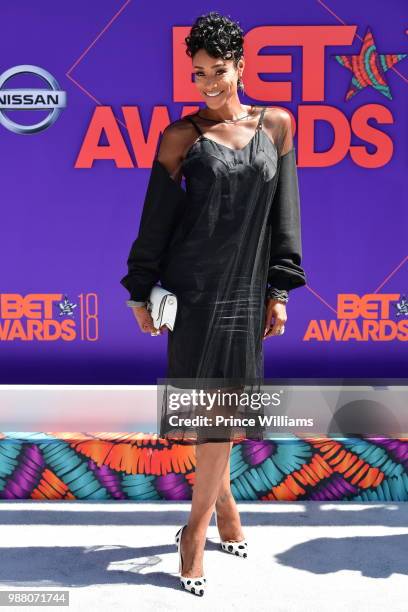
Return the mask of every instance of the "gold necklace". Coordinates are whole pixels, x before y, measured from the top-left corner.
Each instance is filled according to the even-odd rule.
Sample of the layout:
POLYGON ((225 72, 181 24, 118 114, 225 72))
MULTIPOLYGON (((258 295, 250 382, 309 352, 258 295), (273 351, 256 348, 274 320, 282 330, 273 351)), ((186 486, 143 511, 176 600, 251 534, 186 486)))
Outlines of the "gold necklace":
MULTIPOLYGON (((204 117, 200 116, 199 113, 201 111, 198 111, 197 116, 202 119, 205 120, 214 122, 219 123, 219 122, 228 123, 235 123, 247 117, 253 116, 253 112, 247 114, 243 116, 236 119, 230 119, 232 120, 224 119, 225 120, 217 119, 217 120, 204 117)), ((251 111, 253 111, 254 107, 251 107, 251 111)))

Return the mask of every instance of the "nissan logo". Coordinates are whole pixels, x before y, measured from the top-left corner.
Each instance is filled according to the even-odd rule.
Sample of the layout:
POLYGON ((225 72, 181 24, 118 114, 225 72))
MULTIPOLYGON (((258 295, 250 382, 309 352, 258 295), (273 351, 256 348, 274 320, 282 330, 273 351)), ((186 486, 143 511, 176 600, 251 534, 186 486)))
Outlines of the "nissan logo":
POLYGON ((0 75, 0 123, 7 129, 18 134, 33 134, 44 130, 51 126, 57 119, 61 113, 62 109, 66 107, 66 92, 61 90, 57 81, 49 72, 37 66, 31 65, 20 65, 9 69, 0 75), (26 125, 17 123, 5 115, 5 111, 16 110, 20 111, 29 110, 50 110, 49 114, 41 121, 32 125, 26 125), (10 79, 21 74, 27 74, 34 75, 46 82, 49 87, 45 89, 19 88, 13 89, 5 86, 10 79))

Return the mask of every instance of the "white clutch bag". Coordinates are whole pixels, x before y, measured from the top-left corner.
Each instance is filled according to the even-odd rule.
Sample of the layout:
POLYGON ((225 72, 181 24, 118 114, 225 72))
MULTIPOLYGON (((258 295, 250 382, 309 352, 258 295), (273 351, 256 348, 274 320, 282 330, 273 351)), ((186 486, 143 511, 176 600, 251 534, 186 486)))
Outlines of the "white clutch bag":
POLYGON ((150 292, 146 307, 152 317, 154 326, 158 331, 164 324, 173 332, 175 321, 177 309, 177 296, 159 285, 155 285, 150 292))

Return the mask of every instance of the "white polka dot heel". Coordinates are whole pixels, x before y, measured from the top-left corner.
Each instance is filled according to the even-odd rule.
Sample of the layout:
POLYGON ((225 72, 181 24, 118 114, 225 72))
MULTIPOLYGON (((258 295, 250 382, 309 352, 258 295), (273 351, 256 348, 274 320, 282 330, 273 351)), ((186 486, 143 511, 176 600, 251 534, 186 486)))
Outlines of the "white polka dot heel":
POLYGON ((175 543, 177 547, 179 556, 179 564, 180 582, 183 588, 188 591, 198 596, 203 596, 205 591, 206 583, 206 579, 204 576, 198 577, 186 577, 182 576, 182 568, 181 541, 182 533, 184 529, 187 525, 183 525, 177 532, 175 536, 175 543))
MULTIPOLYGON (((225 540, 227 541, 220 540, 220 545, 223 551, 243 558, 248 558, 248 543, 245 539, 237 542, 225 540)), ((215 511, 215 522, 218 530, 217 519, 217 515, 215 511)))

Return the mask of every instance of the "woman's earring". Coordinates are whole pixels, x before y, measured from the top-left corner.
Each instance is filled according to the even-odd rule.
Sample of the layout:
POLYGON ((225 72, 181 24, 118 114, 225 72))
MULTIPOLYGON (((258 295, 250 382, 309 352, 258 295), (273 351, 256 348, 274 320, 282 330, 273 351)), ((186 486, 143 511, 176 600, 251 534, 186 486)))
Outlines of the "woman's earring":
POLYGON ((240 91, 243 92, 244 92, 244 84, 241 78, 239 77, 237 82, 237 86, 240 91))

